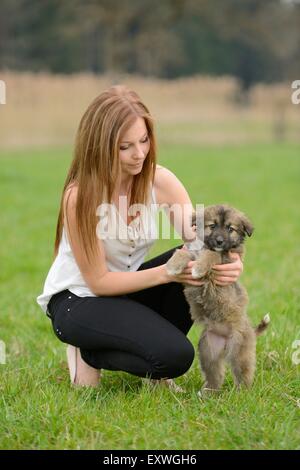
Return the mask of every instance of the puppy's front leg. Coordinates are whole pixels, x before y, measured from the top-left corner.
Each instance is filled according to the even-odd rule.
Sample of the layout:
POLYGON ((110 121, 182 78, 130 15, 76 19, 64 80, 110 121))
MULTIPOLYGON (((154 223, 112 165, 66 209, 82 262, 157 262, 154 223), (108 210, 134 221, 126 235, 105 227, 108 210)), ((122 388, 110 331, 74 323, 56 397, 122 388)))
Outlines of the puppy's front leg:
POLYGON ((192 260, 194 258, 193 257, 192 253, 186 250, 179 249, 175 251, 175 252, 166 264, 166 269, 169 275, 176 275, 181 274, 188 264, 188 262, 192 260))
POLYGON ((205 275, 211 271, 213 265, 217 264, 221 264, 222 259, 220 253, 208 250, 204 250, 202 251, 201 251, 199 256, 193 266, 192 271, 192 276, 196 278, 200 278, 205 276, 205 275))

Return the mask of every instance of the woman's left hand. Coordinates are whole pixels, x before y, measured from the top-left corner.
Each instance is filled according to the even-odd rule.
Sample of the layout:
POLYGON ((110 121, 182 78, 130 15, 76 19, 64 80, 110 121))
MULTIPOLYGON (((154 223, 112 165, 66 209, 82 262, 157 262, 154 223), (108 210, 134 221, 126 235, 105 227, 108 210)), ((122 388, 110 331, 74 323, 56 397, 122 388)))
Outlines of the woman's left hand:
POLYGON ((217 285, 224 286, 230 285, 232 283, 236 282, 243 271, 243 264, 239 255, 240 254, 229 252, 229 256, 233 261, 232 263, 217 265, 213 265, 213 269, 215 272, 215 282, 217 285))

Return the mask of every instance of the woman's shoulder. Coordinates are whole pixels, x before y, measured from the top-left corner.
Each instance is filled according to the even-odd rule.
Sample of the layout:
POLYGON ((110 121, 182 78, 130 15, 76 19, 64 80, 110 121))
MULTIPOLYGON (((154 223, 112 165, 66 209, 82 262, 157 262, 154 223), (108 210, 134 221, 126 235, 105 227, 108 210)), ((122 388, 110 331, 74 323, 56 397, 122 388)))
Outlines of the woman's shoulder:
POLYGON ((154 182, 153 186, 154 186, 156 202, 159 204, 163 203, 162 202, 163 196, 162 190, 163 192, 164 181, 165 167, 164 167, 160 165, 156 165, 155 173, 154 178, 154 182))
POLYGON ((165 167, 160 165, 156 165, 156 168, 154 180, 154 186, 156 197, 157 203, 160 204, 167 202, 169 192, 172 192, 175 183, 176 186, 176 180, 178 181, 174 173, 169 170, 169 169, 165 167))
POLYGON ((71 198, 74 201, 76 201, 78 190, 78 184, 75 182, 73 182, 69 184, 68 185, 65 189, 63 197, 64 201, 65 202, 71 198))
POLYGON ((75 209, 77 201, 78 185, 76 182, 71 182, 65 189, 63 196, 63 206, 62 204, 63 210, 63 222, 65 219, 65 215, 67 211, 75 211, 75 209))
POLYGON ((155 175, 154 179, 154 183, 155 189, 158 189, 164 186, 165 183, 167 178, 168 178, 168 175, 173 174, 172 172, 165 167, 160 165, 156 165, 155 175))

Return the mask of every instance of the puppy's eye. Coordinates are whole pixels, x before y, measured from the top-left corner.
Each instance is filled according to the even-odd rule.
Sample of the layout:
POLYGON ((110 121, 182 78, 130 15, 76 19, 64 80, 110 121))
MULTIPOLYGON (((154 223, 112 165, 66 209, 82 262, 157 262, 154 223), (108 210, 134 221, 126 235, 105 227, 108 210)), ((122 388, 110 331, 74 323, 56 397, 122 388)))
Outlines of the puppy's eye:
POLYGON ((216 224, 210 224, 207 226, 211 229, 214 229, 216 226, 216 224))
POLYGON ((229 226, 228 229, 229 233, 232 233, 235 229, 233 227, 229 226))

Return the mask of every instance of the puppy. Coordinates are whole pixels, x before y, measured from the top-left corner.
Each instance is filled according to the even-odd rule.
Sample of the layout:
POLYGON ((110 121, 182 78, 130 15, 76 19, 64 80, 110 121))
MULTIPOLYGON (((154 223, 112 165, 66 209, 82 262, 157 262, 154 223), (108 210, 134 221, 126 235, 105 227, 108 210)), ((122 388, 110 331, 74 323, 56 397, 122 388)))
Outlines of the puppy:
POLYGON ((190 306, 191 317, 196 322, 203 324, 204 328, 198 346, 199 357, 201 368, 205 377, 204 390, 219 390, 223 383, 225 372, 225 362, 229 362, 237 387, 243 384, 250 388, 254 377, 256 357, 256 336, 260 334, 267 328, 270 319, 268 314, 255 329, 251 326, 247 313, 248 296, 245 288, 238 281, 227 286, 219 286, 215 284, 212 266, 218 264, 230 263, 229 251, 238 253, 243 258, 244 251, 243 244, 246 236, 251 236, 254 229, 248 218, 241 212, 236 209, 226 205, 207 206, 202 214, 198 213, 194 214, 192 223, 196 225, 197 238, 200 238, 200 228, 204 221, 204 244, 200 251, 177 250, 167 263, 166 267, 169 274, 173 275, 180 274, 186 267, 190 260, 196 260, 192 270, 192 277, 201 278, 205 283, 201 286, 192 286, 184 283, 184 294, 190 306))

